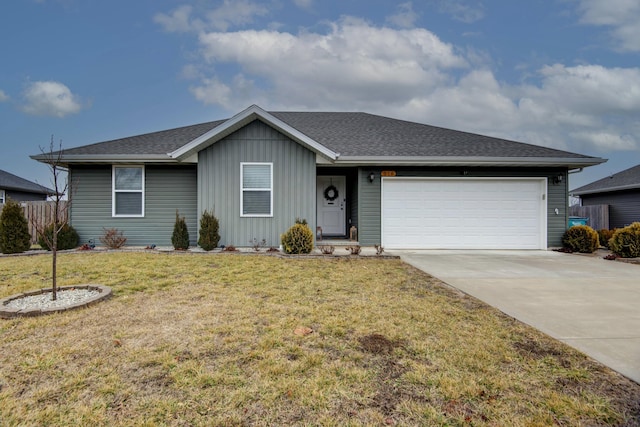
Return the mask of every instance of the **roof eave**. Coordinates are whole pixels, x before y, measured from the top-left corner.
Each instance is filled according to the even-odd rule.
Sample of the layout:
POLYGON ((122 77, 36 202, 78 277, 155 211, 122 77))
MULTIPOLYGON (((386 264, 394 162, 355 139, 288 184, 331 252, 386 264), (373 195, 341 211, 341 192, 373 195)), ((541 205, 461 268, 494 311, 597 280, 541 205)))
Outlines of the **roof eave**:
POLYGON ((570 194, 576 196, 604 193, 618 191, 631 190, 636 189, 640 189, 640 183, 638 184, 634 184, 604 188, 587 190, 581 191, 571 191, 570 194))
POLYGON ((311 138, 270 114, 256 105, 252 105, 215 128, 188 143, 174 151, 167 154, 171 158, 181 160, 195 154, 245 126, 257 119, 273 127, 290 138, 313 151, 333 161, 337 159, 339 155, 311 138))
POLYGON ((458 157, 451 156, 431 157, 394 156, 396 157, 382 156, 342 156, 337 159, 336 164, 369 165, 377 165, 381 166, 392 165, 439 166, 505 166, 566 167, 570 168, 594 166, 606 162, 606 159, 598 158, 558 158, 536 157, 458 157))
MULTIPOLYGON (((169 157, 165 154, 137 154, 133 155, 129 154, 116 155, 112 154, 104 155, 89 154, 63 155, 60 158, 60 163, 64 165, 72 164, 95 163, 178 163, 178 161, 169 157)), ((49 163, 51 160, 51 156, 47 155, 32 155, 31 158, 42 163, 49 163)))
POLYGON ((39 190, 33 189, 23 188, 12 186, 2 186, 1 188, 4 190, 18 191, 26 193, 36 194, 47 195, 47 196, 55 194, 53 190, 46 188, 43 190, 39 190))

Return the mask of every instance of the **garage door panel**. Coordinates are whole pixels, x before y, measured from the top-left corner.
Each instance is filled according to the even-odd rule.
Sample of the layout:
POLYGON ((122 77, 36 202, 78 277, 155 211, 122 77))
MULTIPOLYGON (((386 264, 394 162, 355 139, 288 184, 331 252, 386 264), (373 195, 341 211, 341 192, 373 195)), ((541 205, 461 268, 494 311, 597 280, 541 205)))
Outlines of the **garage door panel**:
POLYGON ((382 226, 383 244, 388 248, 503 249, 540 249, 547 245, 543 236, 546 232, 544 214, 547 205, 542 199, 543 185, 541 180, 529 179, 396 179, 383 179, 382 212, 382 226))

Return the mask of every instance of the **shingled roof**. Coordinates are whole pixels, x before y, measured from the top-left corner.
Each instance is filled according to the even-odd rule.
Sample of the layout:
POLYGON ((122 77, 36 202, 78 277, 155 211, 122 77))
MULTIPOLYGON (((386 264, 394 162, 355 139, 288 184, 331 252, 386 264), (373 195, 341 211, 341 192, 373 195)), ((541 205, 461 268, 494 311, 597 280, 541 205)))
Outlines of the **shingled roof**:
POLYGON ((615 191, 634 189, 640 189, 640 165, 638 165, 630 168, 578 188, 571 191, 572 195, 578 196, 582 195, 615 191))
POLYGON ((54 194, 54 191, 38 184, 19 177, 8 172, 0 170, 0 189, 7 190, 11 190, 31 193, 49 195, 54 194))
MULTIPOLYGON (((279 130, 285 130, 288 135, 309 147, 326 156, 328 152, 336 155, 329 160, 336 164, 345 164, 398 162, 420 164, 490 164, 499 165, 524 164, 557 165, 581 167, 602 163, 604 159, 518 142, 359 112, 267 112, 256 106, 252 106, 230 119, 215 121, 93 144, 64 150, 63 161, 70 163, 88 161, 183 161, 186 157, 220 139, 237 128, 230 125, 242 126, 249 120, 258 119, 279 130)), ((32 156, 36 160, 43 161, 42 156, 32 156)))

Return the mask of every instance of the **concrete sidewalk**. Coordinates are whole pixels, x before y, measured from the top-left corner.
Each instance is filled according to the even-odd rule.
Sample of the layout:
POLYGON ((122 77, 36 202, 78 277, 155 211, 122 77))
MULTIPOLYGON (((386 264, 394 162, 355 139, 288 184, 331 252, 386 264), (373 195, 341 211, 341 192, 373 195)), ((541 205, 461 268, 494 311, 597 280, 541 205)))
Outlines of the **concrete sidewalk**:
POLYGON ((640 266, 605 260, 599 257, 543 251, 440 251, 434 250, 416 251, 390 251, 406 262, 473 296, 575 348, 640 384, 640 266))

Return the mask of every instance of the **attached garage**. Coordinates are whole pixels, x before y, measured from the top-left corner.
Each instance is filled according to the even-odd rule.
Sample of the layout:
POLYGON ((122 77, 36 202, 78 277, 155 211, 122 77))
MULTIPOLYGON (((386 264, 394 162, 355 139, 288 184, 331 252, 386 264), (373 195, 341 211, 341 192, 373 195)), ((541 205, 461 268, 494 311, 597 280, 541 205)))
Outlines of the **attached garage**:
POLYGON ((381 222, 382 244, 387 249, 547 249, 546 215, 547 205, 545 196, 547 183, 546 179, 533 178, 421 178, 394 177, 382 179, 382 215, 381 222))

